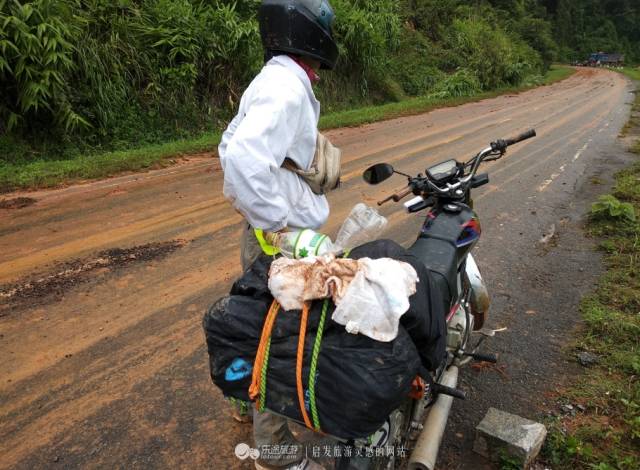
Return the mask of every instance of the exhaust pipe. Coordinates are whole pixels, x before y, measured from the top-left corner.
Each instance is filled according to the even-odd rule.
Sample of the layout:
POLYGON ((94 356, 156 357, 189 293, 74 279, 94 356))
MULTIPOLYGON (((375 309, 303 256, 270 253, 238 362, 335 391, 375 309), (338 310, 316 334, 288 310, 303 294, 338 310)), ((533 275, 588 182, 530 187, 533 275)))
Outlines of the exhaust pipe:
MULTIPOLYGON (((410 458, 408 468, 411 470, 434 470, 438 453, 446 426, 452 403, 454 398, 448 395, 440 394, 430 410, 424 425, 423 430, 417 440, 416 446, 410 458)), ((459 370, 457 366, 451 366, 445 371, 440 382, 443 385, 453 388, 457 386, 459 370)))

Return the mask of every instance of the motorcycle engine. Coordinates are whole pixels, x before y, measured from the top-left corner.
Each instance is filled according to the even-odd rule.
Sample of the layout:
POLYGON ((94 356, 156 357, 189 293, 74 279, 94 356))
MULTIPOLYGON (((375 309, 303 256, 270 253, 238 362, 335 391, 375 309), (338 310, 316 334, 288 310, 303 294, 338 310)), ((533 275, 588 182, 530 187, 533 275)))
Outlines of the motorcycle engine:
POLYGON ((454 353, 464 349, 468 340, 469 333, 473 330, 474 322, 474 316, 466 314, 465 306, 459 305, 450 321, 448 322, 447 343, 447 348, 450 352, 454 353), (468 319, 470 324, 466 323, 468 319))

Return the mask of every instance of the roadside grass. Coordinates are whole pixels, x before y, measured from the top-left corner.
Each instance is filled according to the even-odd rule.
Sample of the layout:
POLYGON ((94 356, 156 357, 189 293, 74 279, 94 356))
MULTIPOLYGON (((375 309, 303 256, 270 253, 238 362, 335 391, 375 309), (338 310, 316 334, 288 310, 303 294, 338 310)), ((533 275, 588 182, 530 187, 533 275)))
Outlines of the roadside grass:
POLYGON ((402 101, 333 113, 322 117, 320 121, 320 129, 327 129, 350 126, 356 126, 390 119, 405 116, 424 113, 438 108, 451 107, 495 97, 506 94, 522 92, 533 88, 552 84, 570 77, 576 70, 570 67, 562 66, 553 66, 545 76, 536 77, 524 82, 520 87, 505 87, 472 96, 442 99, 428 96, 412 98, 402 101))
POLYGON ((152 168, 158 168, 175 163, 175 159, 185 155, 190 155, 209 151, 220 142, 220 133, 203 135, 196 139, 177 141, 147 146, 136 149, 110 152, 64 160, 39 160, 22 164, 8 164, 0 165, 0 194, 20 189, 33 189, 57 186, 66 183, 86 179, 92 179, 108 177, 123 173, 152 168))
MULTIPOLYGON (((636 98, 634 107, 632 111, 630 119, 623 129, 622 136, 627 136, 633 130, 640 133, 640 90, 636 89, 636 98)), ((617 70, 625 75, 635 81, 640 82, 640 67, 633 68, 631 67, 624 67, 624 68, 617 70)), ((640 150, 640 141, 638 141, 634 148, 640 150)))
POLYGON ((634 80, 640 81, 640 67, 623 67, 623 68, 619 70, 624 74, 630 78, 634 80))
MULTIPOLYGON (((214 152, 222 137, 220 131, 205 134, 197 138, 146 146, 135 149, 101 153, 74 158, 57 160, 41 160, 19 163, 0 163, 0 194, 16 190, 46 188, 81 180, 103 178, 123 173, 167 166, 173 163, 173 159, 183 156, 205 152, 214 152)), ((426 97, 413 98, 397 102, 332 113, 322 117, 319 126, 322 130, 350 126, 356 126, 403 116, 419 114, 438 108, 455 106, 498 96, 504 94, 520 92, 543 85, 549 85, 567 78, 576 72, 574 68, 563 66, 553 66, 545 76, 533 77, 518 87, 504 88, 468 97, 441 99, 426 97)))
MULTIPOLYGON (((561 393, 560 402, 581 406, 585 411, 552 420, 544 450, 545 459, 556 469, 637 470, 640 466, 640 219, 640 161, 616 175, 616 183, 612 194, 603 196, 593 205, 587 228, 589 235, 600 240, 599 247, 603 253, 606 270, 594 293, 583 299, 581 310, 584 321, 584 329, 575 345, 574 352, 585 351, 598 356, 598 364, 589 369, 576 385, 561 393)), ((640 142, 634 151, 640 154, 640 142)), ((640 109, 640 98, 635 107, 640 109)))

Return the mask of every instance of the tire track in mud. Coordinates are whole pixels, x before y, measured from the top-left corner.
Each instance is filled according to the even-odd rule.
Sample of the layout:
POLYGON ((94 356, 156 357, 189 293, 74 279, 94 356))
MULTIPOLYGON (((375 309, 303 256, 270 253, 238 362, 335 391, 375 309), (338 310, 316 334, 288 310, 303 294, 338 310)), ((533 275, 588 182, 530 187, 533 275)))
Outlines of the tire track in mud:
MULTIPOLYGON (((422 132, 407 136, 403 129, 385 129, 385 137, 396 131, 402 135, 402 140, 385 138, 380 144, 367 140, 366 145, 377 149, 373 152, 350 153, 345 165, 346 173, 342 179, 346 181, 361 175, 363 165, 361 161, 370 161, 374 159, 383 159, 388 162, 415 157, 424 156, 428 150, 446 149, 452 144, 462 140, 470 135, 489 135, 487 131, 497 128, 504 134, 504 125, 509 122, 523 122, 518 120, 531 115, 532 111, 530 104, 525 102, 514 107, 510 106, 494 113, 489 122, 484 115, 465 121, 464 119, 447 127, 439 126, 432 132, 422 132), (435 136, 445 136, 433 143, 435 136)), ((562 107, 550 103, 538 104, 532 112, 544 111, 543 107, 548 107, 551 113, 547 114, 544 120, 537 122, 538 126, 558 116, 565 116, 568 110, 573 110, 572 114, 585 107, 593 108, 593 96, 600 96, 599 103, 606 101, 597 92, 602 86, 590 90, 583 99, 571 101, 570 97, 562 96, 571 103, 562 107)), ((439 111, 444 113, 447 109, 434 111, 428 114, 429 118, 422 116, 400 119, 407 128, 411 125, 411 120, 421 120, 428 119, 435 122, 439 111)), ((434 126, 433 122, 426 121, 429 128, 434 126)), ((490 140, 497 138, 494 131, 490 140)), ((571 90, 574 94, 580 87, 571 90)), ((478 103, 474 103, 466 106, 472 107, 478 103)), ((534 127, 534 121, 529 126, 534 127)))
MULTIPOLYGON (((129 235, 139 239, 145 231, 156 236, 179 225, 176 218, 181 218, 185 221, 197 221, 218 210, 219 216, 229 219, 235 213, 228 206, 219 192, 212 194, 213 185, 220 186, 220 175, 211 175, 215 178, 210 185, 206 183, 209 173, 197 179, 201 193, 188 209, 181 199, 183 190, 174 183, 176 197, 172 199, 173 189, 162 195, 162 204, 157 203, 157 186, 138 188, 134 197, 124 194, 106 197, 115 191, 110 189, 106 194, 90 194, 82 206, 68 209, 62 201, 56 201, 56 206, 35 212, 38 217, 45 217, 35 221, 28 217, 23 223, 11 223, 0 231, 0 282, 8 282, 15 273, 36 269, 44 263, 71 257, 84 250, 95 249, 114 244, 119 238, 121 244, 127 243, 129 235), (38 239, 46 239, 51 245, 48 250, 33 250, 18 243, 25 232, 40 232, 38 239), (82 219, 83 215, 95 212, 97 217, 105 211, 114 212, 119 208, 118 200, 125 200, 127 211, 105 224, 100 219, 90 223, 82 219), (67 241, 71 223, 75 240, 82 240, 82 244, 67 241), (34 222, 51 229, 45 233, 34 228, 34 222), (11 246, 12 250, 2 250, 3 246, 11 246)), ((355 129, 354 133, 368 132, 368 138, 362 139, 346 152, 344 181, 357 177, 367 163, 387 156, 378 150, 391 142, 390 153, 396 155, 393 159, 416 159, 431 149, 434 154, 424 157, 424 164, 432 162, 444 151, 452 149, 451 138, 440 139, 440 145, 433 145, 433 139, 439 135, 448 135, 451 129, 467 128, 464 133, 454 133, 453 142, 459 142, 470 135, 490 135, 480 130, 487 115, 474 116, 474 109, 486 107, 485 101, 458 108, 449 108, 424 115, 405 118, 355 129), (432 132, 410 143, 414 146, 410 148, 403 147, 399 154, 392 150, 397 144, 397 134, 406 135, 414 127, 421 129, 425 122, 433 126, 438 116, 454 113, 454 118, 449 117, 432 132), (364 145, 368 149, 375 148, 375 152, 359 152, 357 148, 364 145), (481 122, 480 129, 471 125, 476 122, 481 122), (453 121, 453 125, 447 126, 446 120, 453 121)), ((591 94, 596 92, 588 88, 589 84, 571 77, 568 81, 577 81, 578 85, 569 88, 569 95, 552 87, 549 96, 565 101, 584 88, 591 94)), ((503 114, 515 122, 520 115, 511 104, 490 116, 492 120, 503 114)), ((513 97, 517 110, 529 107, 526 98, 528 92, 513 97)), ((341 137, 346 131, 335 131, 338 145, 343 145, 341 137)), ((536 104, 543 107, 557 108, 556 102, 536 104)), ((508 101, 509 98, 499 97, 498 101, 508 101)), ((590 101, 588 97, 581 100, 580 104, 590 101)), ((189 197, 193 199, 194 191, 190 190, 189 197)), ((557 85, 568 86, 565 81, 557 85)), ((494 131, 487 141, 495 137, 494 131)), ((552 116, 556 113, 546 113, 552 116)))

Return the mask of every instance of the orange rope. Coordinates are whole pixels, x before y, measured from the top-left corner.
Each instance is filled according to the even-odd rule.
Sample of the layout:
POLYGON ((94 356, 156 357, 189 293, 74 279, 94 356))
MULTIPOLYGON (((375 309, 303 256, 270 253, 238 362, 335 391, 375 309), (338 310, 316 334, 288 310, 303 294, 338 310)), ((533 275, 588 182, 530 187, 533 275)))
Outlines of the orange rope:
POLYGON ((302 382, 303 362, 305 340, 309 309, 309 304, 307 301, 303 307, 300 326, 296 365, 296 378, 298 399, 300 408, 305 424, 308 428, 313 430, 314 428, 306 410, 304 396, 304 390, 302 382))
MULTIPOLYGON (((261 374, 266 354, 267 346, 272 333, 276 318, 280 308, 278 302, 274 300, 268 312, 263 328, 254 363, 252 374, 252 381, 249 390, 249 395, 251 399, 255 399, 260 394, 260 386, 261 374)), ((258 402, 256 404, 260 409, 260 403, 258 402)))
MULTIPOLYGON (((268 345, 273 329, 277 315, 280 309, 280 305, 274 300, 267 315, 263 328, 254 363, 252 374, 252 381, 249 390, 249 395, 252 400, 256 398, 260 393, 261 379, 261 375, 266 355, 268 345)), ((314 428, 306 410, 304 396, 304 389, 302 381, 305 338, 310 307, 308 302, 303 305, 301 318, 296 363, 296 380, 298 400, 303 419, 306 425, 310 430, 314 428)), ((258 399, 256 403, 257 408, 260 409, 260 404, 258 399)))

